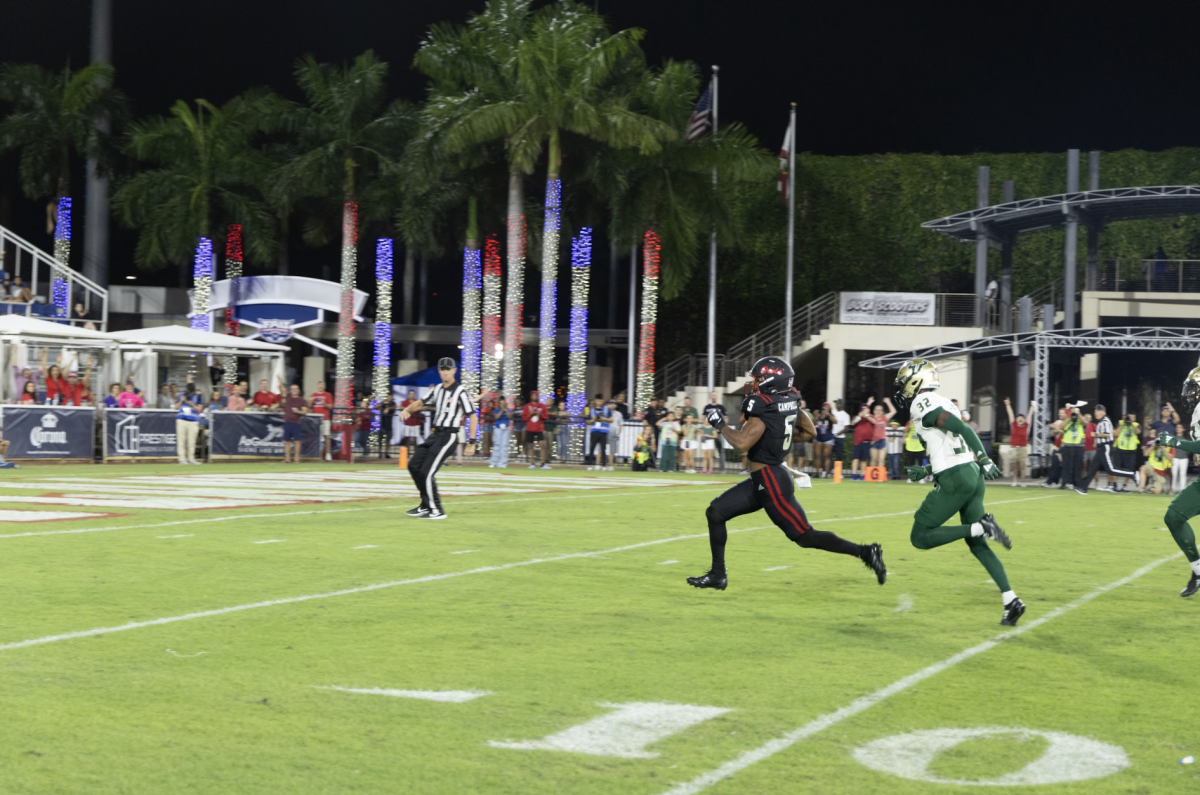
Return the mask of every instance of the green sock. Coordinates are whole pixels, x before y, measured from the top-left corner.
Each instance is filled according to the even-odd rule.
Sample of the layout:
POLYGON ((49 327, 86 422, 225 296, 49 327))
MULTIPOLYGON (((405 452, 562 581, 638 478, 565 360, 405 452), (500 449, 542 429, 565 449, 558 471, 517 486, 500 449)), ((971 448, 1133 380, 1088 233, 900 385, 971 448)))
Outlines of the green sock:
POLYGON ((1011 590, 1004 567, 999 559, 991 549, 983 537, 968 537, 966 541, 972 552, 987 571, 1002 593, 1006 592, 1011 590))
POLYGON ((914 522, 910 537, 913 546, 919 549, 930 549, 959 540, 971 538, 971 525, 966 525, 931 527, 914 522))
POLYGON ((1176 510, 1170 509, 1166 512, 1165 521, 1175 541, 1190 562, 1200 560, 1193 531, 1185 516, 1176 510))

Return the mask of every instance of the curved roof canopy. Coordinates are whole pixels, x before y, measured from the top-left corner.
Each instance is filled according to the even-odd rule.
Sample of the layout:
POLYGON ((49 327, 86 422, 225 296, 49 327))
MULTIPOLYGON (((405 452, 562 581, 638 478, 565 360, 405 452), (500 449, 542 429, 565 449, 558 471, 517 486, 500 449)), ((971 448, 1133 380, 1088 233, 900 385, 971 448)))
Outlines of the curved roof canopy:
POLYGON ((287 346, 195 329, 175 324, 114 332, 105 336, 124 345, 149 347, 161 350, 172 350, 220 354, 250 355, 285 352, 289 350, 287 346))
POLYGON ((1200 186, 1168 186, 1117 188, 1067 193, 1009 202, 959 213, 923 223, 923 228, 965 241, 976 241, 982 233, 996 239, 1063 225, 1072 213, 1081 216, 1083 221, 1104 223, 1112 221, 1200 214, 1200 186))

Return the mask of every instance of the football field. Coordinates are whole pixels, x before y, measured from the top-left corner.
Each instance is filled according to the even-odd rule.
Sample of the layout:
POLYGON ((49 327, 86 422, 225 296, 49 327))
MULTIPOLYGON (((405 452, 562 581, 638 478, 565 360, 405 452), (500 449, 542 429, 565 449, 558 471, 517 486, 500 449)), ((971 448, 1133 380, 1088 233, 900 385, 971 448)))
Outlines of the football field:
POLYGON ((448 520, 431 521, 404 516, 416 504, 408 477, 393 466, 215 464, 204 466, 30 467, 4 473, 0 489, 0 793, 673 793, 956 793, 984 785, 1030 792, 1188 794, 1200 791, 1200 766, 1176 761, 1200 753, 1200 598, 1178 598, 1189 571, 1161 520, 1170 498, 989 486, 987 503, 1015 545, 998 553, 1028 611, 1016 630, 1000 627, 1000 595, 963 543, 920 552, 908 543, 913 514, 928 485, 818 482, 798 494, 816 528, 882 545, 890 576, 882 588, 858 560, 793 546, 762 512, 730 523, 728 591, 696 591, 684 582, 709 566, 704 507, 737 477, 447 467, 440 477, 448 520))

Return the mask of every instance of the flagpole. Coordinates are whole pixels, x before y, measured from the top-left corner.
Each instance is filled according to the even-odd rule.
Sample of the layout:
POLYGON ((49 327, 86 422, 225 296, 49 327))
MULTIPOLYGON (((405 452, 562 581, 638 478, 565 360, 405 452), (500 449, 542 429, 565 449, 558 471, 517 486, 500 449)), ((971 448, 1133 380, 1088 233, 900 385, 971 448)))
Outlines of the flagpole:
POLYGON ((788 230, 785 299, 785 322, 784 359, 790 364, 792 356, 793 322, 793 294, 795 206, 794 175, 794 166, 797 135, 795 127, 796 113, 796 103, 792 102, 789 122, 790 140, 788 158, 788 178, 787 182, 788 200, 788 230))
MULTIPOLYGON (((709 282, 707 340, 707 390, 710 394, 715 391, 716 300, 717 267, 716 230, 714 224, 710 237, 709 282)), ((712 95, 712 132, 715 143, 718 127, 718 84, 719 66, 713 64, 711 81, 712 95)), ((714 165, 712 172, 712 181, 715 192, 717 185, 717 170, 714 165)))

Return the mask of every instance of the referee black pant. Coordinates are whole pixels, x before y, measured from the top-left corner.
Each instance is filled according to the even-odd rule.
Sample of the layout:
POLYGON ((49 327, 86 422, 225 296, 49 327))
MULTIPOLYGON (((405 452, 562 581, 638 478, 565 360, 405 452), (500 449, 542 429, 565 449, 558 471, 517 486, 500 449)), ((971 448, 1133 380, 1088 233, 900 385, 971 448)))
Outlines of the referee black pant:
POLYGON ((1083 445, 1069 445, 1064 443, 1061 447, 1063 473, 1060 488, 1068 487, 1082 489, 1082 469, 1084 449, 1083 445))
POLYGON ((1119 468, 1114 449, 1112 444, 1097 443, 1096 454, 1093 458, 1087 474, 1079 488, 1086 493, 1095 475, 1103 468, 1110 476, 1136 478, 1136 473, 1119 468))
POLYGON ((447 456, 457 443, 457 432, 434 430, 426 440, 417 447, 408 467, 408 471, 421 496, 420 507, 438 512, 442 511, 435 478, 437 472, 447 456))

